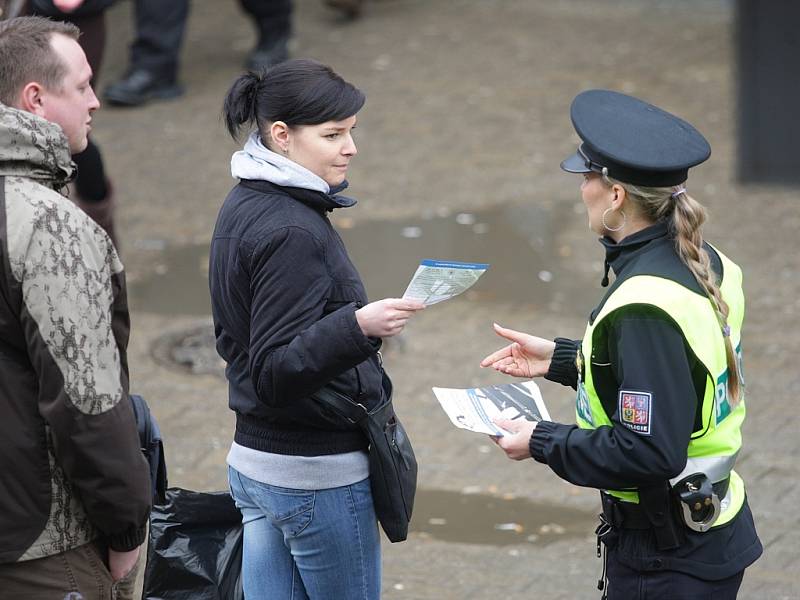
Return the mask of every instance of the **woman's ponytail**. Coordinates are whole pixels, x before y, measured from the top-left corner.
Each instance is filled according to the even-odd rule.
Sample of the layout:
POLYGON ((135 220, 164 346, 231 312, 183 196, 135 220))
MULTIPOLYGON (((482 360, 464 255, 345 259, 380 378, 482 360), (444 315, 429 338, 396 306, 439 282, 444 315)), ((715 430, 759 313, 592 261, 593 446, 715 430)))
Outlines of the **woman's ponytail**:
POLYGON ((248 129, 258 125, 257 104, 258 93, 262 78, 259 74, 250 71, 236 79, 229 90, 224 101, 223 112, 227 129, 232 138, 237 139, 243 125, 248 125, 248 129))
POLYGON ((733 407, 737 404, 742 394, 742 385, 738 361, 730 337, 730 328, 728 324, 729 307, 723 298, 707 252, 703 247, 702 228, 707 216, 705 208, 688 194, 684 186, 666 187, 646 187, 629 184, 604 176, 603 181, 609 186, 618 184, 624 187, 628 196, 639 208, 646 218, 653 222, 664 220, 668 223, 675 240, 676 251, 705 292, 713 306, 718 323, 723 335, 728 373, 728 394, 733 407))
POLYGON ((694 275, 706 292, 714 307, 718 322, 723 335, 728 373, 728 395, 733 406, 737 404, 741 395, 741 381, 738 362, 730 337, 730 328, 728 324, 729 307, 722 297, 718 284, 711 268, 708 254, 702 245, 701 227, 706 218, 706 210, 682 188, 676 188, 671 194, 674 204, 672 213, 671 226, 674 232, 678 254, 694 275))

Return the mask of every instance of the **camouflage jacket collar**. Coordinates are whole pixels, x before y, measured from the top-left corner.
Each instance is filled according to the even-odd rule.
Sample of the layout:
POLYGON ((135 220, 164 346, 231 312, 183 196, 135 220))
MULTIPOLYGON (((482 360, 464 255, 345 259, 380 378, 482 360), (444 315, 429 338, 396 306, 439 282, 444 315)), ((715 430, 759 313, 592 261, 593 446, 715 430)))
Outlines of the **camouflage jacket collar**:
POLYGON ((71 158, 67 140, 59 126, 30 113, 0 104, 0 175, 25 177, 36 180, 55 189, 62 187, 74 178, 76 167, 71 158))

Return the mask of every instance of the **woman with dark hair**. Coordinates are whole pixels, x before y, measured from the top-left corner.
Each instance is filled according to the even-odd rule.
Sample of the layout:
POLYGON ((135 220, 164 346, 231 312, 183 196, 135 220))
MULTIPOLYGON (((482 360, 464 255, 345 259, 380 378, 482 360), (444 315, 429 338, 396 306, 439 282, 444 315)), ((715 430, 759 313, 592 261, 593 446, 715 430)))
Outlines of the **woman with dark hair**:
POLYGON ((243 127, 254 127, 243 149, 232 157, 232 175, 239 179, 220 210, 211 246, 209 277, 218 353, 226 362, 230 407, 236 414, 235 438, 227 458, 231 493, 244 517, 243 585, 247 599, 374 599, 380 596, 380 542, 370 489, 366 438, 356 426, 332 414, 311 397, 326 385, 369 407, 382 401, 384 376, 379 353, 382 338, 398 334, 422 303, 398 298, 369 303, 361 280, 327 214, 354 205, 356 201, 337 194, 347 186, 345 175, 357 150, 351 134, 366 97, 326 66, 311 60, 290 60, 259 74, 245 73, 233 84, 225 100, 224 117, 234 139, 243 127))
POLYGON ((497 326, 495 331, 512 343, 483 359, 482 365, 516 377, 543 376, 576 389, 576 425, 508 419, 497 424, 513 433, 495 441, 515 461, 532 457, 572 484, 600 489, 603 513, 596 534, 608 553, 599 587, 609 599, 736 598, 746 568, 762 554, 742 479, 733 468, 742 443, 741 429, 745 416, 745 391, 741 370, 741 339, 744 311, 741 269, 701 236, 706 209, 690 195, 686 185, 689 169, 705 161, 711 153, 707 141, 692 125, 644 101, 608 90, 589 90, 575 97, 570 115, 582 142, 577 152, 561 163, 564 170, 582 175, 581 193, 592 231, 600 235, 606 258, 602 286, 609 289, 592 312, 582 341, 559 338, 552 341, 497 326), (609 268, 616 276, 609 287, 609 268))

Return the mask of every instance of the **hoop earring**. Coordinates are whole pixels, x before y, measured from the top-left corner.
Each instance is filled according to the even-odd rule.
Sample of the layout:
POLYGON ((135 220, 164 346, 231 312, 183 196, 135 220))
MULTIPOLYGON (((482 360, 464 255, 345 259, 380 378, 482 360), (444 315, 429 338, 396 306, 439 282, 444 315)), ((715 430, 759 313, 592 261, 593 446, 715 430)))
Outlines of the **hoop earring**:
POLYGON ((621 210, 619 211, 623 219, 621 224, 617 227, 613 228, 607 225, 606 220, 606 215, 613 210, 609 207, 602 213, 601 222, 605 229, 611 232, 617 232, 623 229, 626 225, 627 219, 625 213, 621 210))

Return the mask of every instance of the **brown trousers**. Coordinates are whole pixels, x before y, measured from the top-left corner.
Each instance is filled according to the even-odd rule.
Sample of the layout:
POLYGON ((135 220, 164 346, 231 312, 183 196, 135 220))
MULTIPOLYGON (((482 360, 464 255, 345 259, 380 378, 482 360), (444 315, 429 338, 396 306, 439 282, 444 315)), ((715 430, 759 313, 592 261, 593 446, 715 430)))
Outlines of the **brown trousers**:
POLYGON ((0 595, 4 598, 17 598, 29 600, 133 600, 138 565, 122 580, 113 582, 107 566, 107 549, 95 541, 69 551, 44 558, 13 563, 0 564, 0 595))

